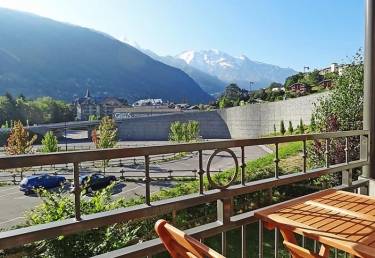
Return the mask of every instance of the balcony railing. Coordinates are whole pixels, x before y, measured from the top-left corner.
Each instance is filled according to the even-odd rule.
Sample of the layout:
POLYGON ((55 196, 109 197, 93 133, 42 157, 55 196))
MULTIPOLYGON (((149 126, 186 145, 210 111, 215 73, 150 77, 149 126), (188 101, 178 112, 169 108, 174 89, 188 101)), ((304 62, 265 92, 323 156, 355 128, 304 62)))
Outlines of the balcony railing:
MULTIPOLYGON (((365 193, 368 189, 368 180, 364 179, 352 181, 352 170, 368 165, 367 154, 367 143, 368 131, 353 131, 263 138, 257 139, 225 140, 221 141, 146 147, 125 148, 68 152, 62 153, 28 155, 0 158, 0 169, 8 169, 69 163, 73 164, 74 186, 75 217, 70 219, 8 231, 0 233, 0 249, 6 249, 45 239, 72 234, 117 223, 151 218, 157 216, 161 216, 203 204, 217 202, 217 215, 216 221, 187 230, 187 232, 202 240, 215 235, 221 234, 222 254, 227 255, 227 241, 226 232, 233 229, 241 229, 242 257, 248 257, 246 226, 257 221, 254 215, 254 210, 234 215, 233 199, 239 196, 307 180, 334 173, 342 173, 342 184, 337 188, 352 190, 360 189, 365 193), (144 158, 145 169, 144 174, 145 193, 144 204, 90 215, 81 215, 80 206, 81 197, 79 183, 80 163, 89 161, 131 158, 140 156, 144 158), (194 151, 198 152, 197 172, 199 176, 199 186, 196 193, 159 201, 151 202, 151 194, 150 157, 157 155, 194 151), (245 173, 246 165, 246 146, 266 145, 274 145, 275 165, 274 177, 247 182, 245 173), (236 169, 231 181, 227 186, 219 185, 212 180, 209 171, 209 166, 213 158, 220 151, 227 151, 234 159, 236 169), (288 142, 302 142, 301 158, 303 166, 300 172, 283 175, 280 174, 279 144, 288 142), (307 164, 307 141, 318 140, 325 142, 325 158, 326 162, 324 167, 309 170, 307 164), (338 164, 330 164, 329 149, 331 141, 338 138, 342 139, 345 144, 345 162, 338 164), (360 138, 361 156, 358 160, 349 160, 350 145, 347 143, 354 137, 360 138), (214 150, 213 154, 208 161, 208 168, 204 170, 203 150, 214 150), (207 176, 212 189, 205 191, 204 184, 204 176, 207 176), (237 158, 235 154, 231 149, 239 148, 242 157, 237 158), (237 176, 241 179, 236 181, 237 176)), ((165 250, 158 238, 120 249, 102 255, 108 257, 150 257, 165 250)), ((262 224, 259 222, 259 257, 263 257, 263 233, 262 224)), ((276 231, 274 240, 275 256, 278 257, 278 234, 276 231)))

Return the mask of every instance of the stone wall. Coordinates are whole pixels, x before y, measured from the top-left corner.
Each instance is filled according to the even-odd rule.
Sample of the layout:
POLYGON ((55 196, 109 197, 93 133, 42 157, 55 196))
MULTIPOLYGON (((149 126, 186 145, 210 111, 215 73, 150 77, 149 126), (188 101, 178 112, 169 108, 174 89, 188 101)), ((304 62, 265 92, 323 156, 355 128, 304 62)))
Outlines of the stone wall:
POLYGON ((290 120, 295 128, 296 128, 301 118, 305 124, 309 124, 313 110, 313 103, 327 93, 322 93, 278 102, 254 104, 238 107, 229 108, 215 111, 204 112, 200 111, 179 113, 145 117, 131 118, 118 122, 120 139, 125 140, 168 140, 170 124, 175 121, 185 122, 189 120, 197 120, 200 124, 200 133, 203 138, 254 138, 272 133, 274 124, 279 131, 280 121, 283 120, 287 129, 290 120))

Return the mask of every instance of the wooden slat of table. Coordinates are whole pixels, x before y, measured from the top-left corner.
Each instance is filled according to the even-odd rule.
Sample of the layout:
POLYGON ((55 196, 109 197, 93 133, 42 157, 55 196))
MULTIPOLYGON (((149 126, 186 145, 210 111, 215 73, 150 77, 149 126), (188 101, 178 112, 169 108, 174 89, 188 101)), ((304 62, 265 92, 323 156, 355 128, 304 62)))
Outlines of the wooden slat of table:
POLYGON ((275 226, 293 231, 300 234, 306 235, 321 242, 351 253, 360 257, 375 257, 375 198, 330 189, 325 191, 306 196, 287 202, 264 209, 256 213, 256 216, 275 226))

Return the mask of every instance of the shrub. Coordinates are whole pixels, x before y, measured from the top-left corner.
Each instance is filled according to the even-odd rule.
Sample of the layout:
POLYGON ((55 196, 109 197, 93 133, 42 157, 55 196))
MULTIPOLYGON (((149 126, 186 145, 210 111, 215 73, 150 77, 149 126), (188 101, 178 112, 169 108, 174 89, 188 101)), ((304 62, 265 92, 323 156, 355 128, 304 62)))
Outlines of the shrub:
POLYGON ((188 142, 197 141, 199 138, 199 134, 200 130, 198 121, 189 121, 186 123, 182 123, 178 121, 175 122, 174 122, 170 125, 170 129, 169 140, 173 142, 179 143, 182 142, 188 142))

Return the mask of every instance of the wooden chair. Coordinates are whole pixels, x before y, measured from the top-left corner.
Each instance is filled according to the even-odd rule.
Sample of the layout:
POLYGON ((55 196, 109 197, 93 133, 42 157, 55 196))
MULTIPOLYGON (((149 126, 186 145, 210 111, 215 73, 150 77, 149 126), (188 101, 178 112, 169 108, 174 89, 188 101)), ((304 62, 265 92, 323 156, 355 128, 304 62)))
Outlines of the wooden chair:
POLYGON ((186 234, 182 231, 174 227, 168 223, 164 220, 158 220, 155 225, 155 229, 160 238, 167 250, 173 258, 225 258, 225 257, 193 238, 186 234))
POLYGON ((328 258, 329 254, 329 251, 323 251, 321 250, 320 254, 316 254, 304 248, 290 242, 286 241, 283 241, 284 245, 286 246, 293 258, 328 258))

